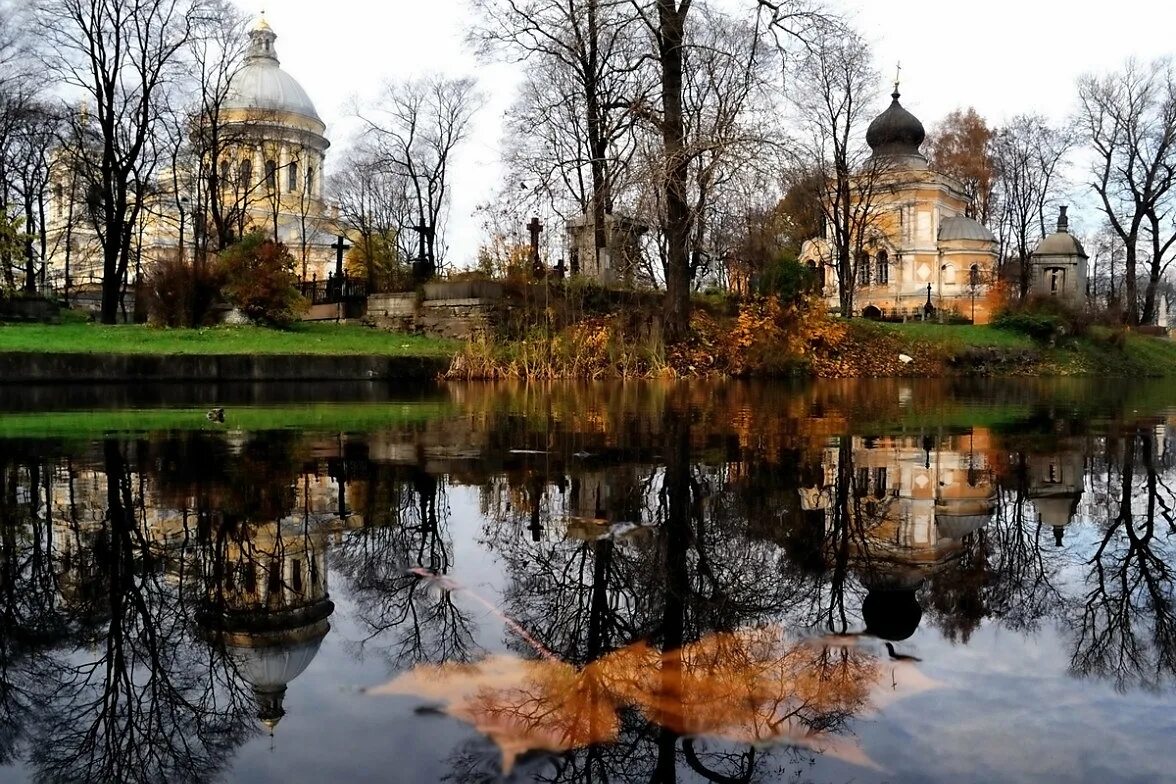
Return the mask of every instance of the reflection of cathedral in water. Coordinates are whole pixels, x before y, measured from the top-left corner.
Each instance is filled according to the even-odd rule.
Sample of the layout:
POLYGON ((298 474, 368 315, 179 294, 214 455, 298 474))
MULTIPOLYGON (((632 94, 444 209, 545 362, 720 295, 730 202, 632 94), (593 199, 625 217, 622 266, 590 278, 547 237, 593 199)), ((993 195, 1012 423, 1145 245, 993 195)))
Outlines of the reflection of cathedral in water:
POLYGON ((331 537, 364 524, 352 509, 363 505, 364 486, 334 479, 311 463, 291 486, 293 507, 281 520, 246 519, 217 508, 205 498, 176 499, 155 485, 155 479, 132 473, 116 479, 97 469, 58 473, 47 494, 52 499, 53 537, 61 597, 68 604, 92 604, 108 590, 103 564, 109 559, 112 492, 133 488, 132 533, 164 572, 163 577, 200 610, 195 617, 205 639, 230 658, 236 674, 252 691, 261 723, 272 732, 285 713, 284 699, 288 686, 309 667, 329 631, 334 605, 329 596, 326 550, 331 537))

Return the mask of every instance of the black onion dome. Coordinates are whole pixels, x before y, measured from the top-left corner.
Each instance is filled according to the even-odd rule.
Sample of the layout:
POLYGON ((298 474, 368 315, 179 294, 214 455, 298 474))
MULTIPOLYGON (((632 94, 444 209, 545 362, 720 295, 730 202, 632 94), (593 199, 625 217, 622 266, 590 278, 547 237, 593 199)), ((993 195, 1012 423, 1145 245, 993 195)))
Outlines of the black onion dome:
POLYGON ((900 95, 897 91, 892 96, 892 105, 872 122, 867 131, 867 142, 876 156, 901 156, 920 155, 920 148, 926 138, 926 131, 919 119, 902 107, 899 101, 900 95))
POLYGON ((918 603, 914 590, 870 590, 863 603, 862 613, 866 626, 866 633, 881 639, 893 642, 899 642, 909 639, 919 627, 924 612, 918 603))

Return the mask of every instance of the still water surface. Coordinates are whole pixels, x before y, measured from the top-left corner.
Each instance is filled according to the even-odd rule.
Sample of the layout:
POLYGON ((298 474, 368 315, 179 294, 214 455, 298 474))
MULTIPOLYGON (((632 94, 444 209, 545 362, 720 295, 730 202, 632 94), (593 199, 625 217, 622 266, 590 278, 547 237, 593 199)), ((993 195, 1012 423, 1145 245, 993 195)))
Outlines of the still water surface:
POLYGON ((54 390, 0 397, 0 671, 0 781, 793 782, 1153 782, 1174 780, 1176 724, 1176 389, 1073 383, 948 384, 883 381, 809 386, 586 386, 534 389, 464 386, 414 390, 127 390, 131 405, 188 407, 184 413, 76 412, 77 401, 54 390), (225 425, 208 422, 196 406, 228 399, 225 425))

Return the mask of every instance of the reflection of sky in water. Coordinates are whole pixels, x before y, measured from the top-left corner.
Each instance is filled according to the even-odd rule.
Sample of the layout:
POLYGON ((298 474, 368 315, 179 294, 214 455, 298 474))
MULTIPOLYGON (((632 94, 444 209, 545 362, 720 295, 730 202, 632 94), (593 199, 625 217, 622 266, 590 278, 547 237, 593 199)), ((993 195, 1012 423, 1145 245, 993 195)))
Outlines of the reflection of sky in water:
MULTIPOLYGON (((868 770, 831 758, 777 748, 760 750, 758 781, 952 782, 1156 782, 1168 779, 1176 759, 1176 704, 1170 673, 1156 672, 1161 652, 1152 649, 1153 617, 1138 605, 1133 628, 1142 646, 1137 672, 1128 666, 1117 689, 1113 677, 1073 674, 1078 628, 1092 584, 1094 555, 1119 509, 1112 482, 1110 499, 1094 500, 1106 482, 1087 473, 1078 520, 1066 528, 1061 549, 1048 527, 1038 533, 1031 513, 1024 531, 1050 587, 1035 594, 1039 611, 1026 614, 1028 585, 1012 584, 1004 617, 986 617, 976 626, 954 624, 951 606, 939 606, 931 592, 953 589, 955 561, 936 567, 920 562, 922 621, 913 636, 895 643, 899 652, 923 658, 920 670, 942 687, 889 703, 850 720, 848 728, 880 770, 868 770), (1162 684, 1152 692, 1139 683, 1149 678, 1162 684)), ((330 632, 309 668, 291 683, 284 702, 286 714, 272 736, 257 732, 236 749, 224 780, 258 782, 361 780, 419 782, 494 780, 499 753, 490 742, 456 719, 418 710, 423 700, 362 693, 395 678, 407 665, 397 663, 402 627, 372 633, 372 591, 361 592, 339 561, 356 553, 334 544, 327 554, 328 581, 335 606, 330 632), (463 756, 484 778, 454 776, 455 766, 463 756)), ((527 651, 504 618, 486 605, 536 611, 520 622, 543 625, 541 589, 519 581, 540 571, 529 561, 554 544, 532 546, 525 512, 516 506, 503 520, 484 512, 493 494, 475 481, 501 481, 504 468, 475 470, 463 464, 463 480, 446 484, 441 513, 451 578, 463 587, 452 599, 472 623, 471 655, 527 651)), ((667 455, 661 432, 639 458, 613 459, 616 477, 592 467, 590 456, 601 444, 569 446, 568 473, 581 473, 598 497, 574 515, 564 494, 547 485, 548 509, 580 519, 578 531, 600 522, 633 523, 621 495, 627 491, 647 509, 656 508, 667 468, 654 466, 667 455), (649 483, 635 487, 608 484, 636 464, 649 483)), ((756 477, 749 465, 723 465, 717 438, 698 477, 712 484, 706 511, 728 518, 708 521, 713 528, 734 525, 757 500, 784 506, 799 498, 798 457, 784 450, 765 471, 768 478, 725 507, 716 500, 756 477), (771 496, 778 484, 788 487, 785 496, 771 496)), ((712 546, 715 558, 746 559, 749 573, 722 572, 764 594, 797 577, 791 562, 774 540, 786 522, 769 516, 772 525, 721 539, 712 546)), ((852 561, 845 599, 850 631, 861 631, 866 582, 852 561)), ((548 756, 521 762, 514 781, 548 780, 556 766, 548 756)), ((515 454, 511 491, 528 492, 523 465, 544 464, 541 449, 530 455, 515 454)), ((805 445, 818 459, 815 475, 833 476, 827 432, 805 445)), ((901 460, 918 475, 924 460, 921 434, 911 436, 901 460)), ((650 780, 649 756, 614 773, 625 783, 650 780)), ((1158 556, 1172 560, 1167 521, 1159 522, 1153 548, 1158 556)), ((533 433, 495 433, 506 446, 534 446, 533 433)), ((617 526, 617 542, 647 542, 650 532, 617 526)), ((638 572, 652 570, 639 545, 623 551, 638 572)), ((920 401, 905 388, 888 398, 907 413, 920 401)), ((1088 461, 1100 456, 1103 445, 1070 438, 1088 461)), ((891 668, 882 641, 865 638, 859 643, 891 668)), ((25 780, 26 770, 0 767, 0 782, 25 780)), ((1058 445, 1040 433, 1028 451, 1049 452, 1058 445)), ((899 492, 902 473, 895 466, 882 493, 899 492)), ((994 436, 988 457, 1007 458, 1002 438, 994 436)), ((706 741, 700 747, 741 753, 748 748, 706 741)), ((1124 536, 1116 534, 1104 560, 1122 553, 1124 536)), ((998 491, 1006 512, 1015 495, 1006 482, 998 491)), ((679 782, 702 781, 679 760, 679 782)), ((773 618, 754 617, 753 622, 789 621, 791 606, 773 618)), ((1143 460, 1135 464, 1137 491, 1145 489, 1143 460)), ((987 567, 995 568, 1000 548, 990 540, 987 567)), ((935 500, 903 497, 915 510, 935 500)), ((545 517, 545 529, 558 540, 559 526, 545 517)), ((1137 495, 1135 514, 1146 512, 1146 497, 1137 495)), ((1159 470, 1165 484, 1173 473, 1166 462, 1159 470)), ((70 661, 84 660, 88 650, 68 654, 70 661)), ((1043 579, 1034 567, 1025 580, 1043 579)), ((1160 590, 1171 600, 1169 581, 1160 590)))
MULTIPOLYGON (((923 670, 944 688, 893 703, 853 723, 866 752, 883 770, 871 771, 818 757, 805 780, 872 782, 1039 782, 1158 782, 1170 775, 1176 752, 1170 745, 1176 726, 1172 692, 1156 694, 1133 688, 1119 694, 1108 682, 1069 675, 1072 631, 1046 617, 1035 632, 1019 633, 989 619, 964 643, 947 641, 926 615, 918 632, 898 649, 924 658, 923 670)), ((416 715, 414 699, 399 697, 366 698, 357 691, 392 676, 372 646, 360 660, 353 642, 365 636, 355 623, 345 582, 335 579, 332 595, 340 607, 332 619, 334 628, 315 663, 290 691, 288 714, 274 739, 258 738, 240 750, 233 770, 242 780, 279 781, 359 777, 405 781, 441 781, 450 770, 450 753, 466 743, 483 749, 487 760, 497 759, 492 747, 461 723, 439 715, 416 715)), ((449 495, 457 580, 493 598, 505 581, 496 561, 479 545, 483 526, 476 489, 454 488, 449 495)), ((1080 584, 1100 533, 1088 519, 1071 527, 1064 550, 1047 550, 1044 556, 1062 564, 1058 583, 1080 584)), ((502 620, 468 598, 461 603, 478 619, 478 642, 487 650, 501 649, 506 632, 502 620)), ((531 780, 528 771, 551 771, 549 764, 535 760, 516 772, 516 781, 531 780)), ((781 770, 806 770, 779 751, 781 770)), ((884 656, 880 641, 864 643, 884 656)), ((681 781, 698 780, 685 771, 681 781)))

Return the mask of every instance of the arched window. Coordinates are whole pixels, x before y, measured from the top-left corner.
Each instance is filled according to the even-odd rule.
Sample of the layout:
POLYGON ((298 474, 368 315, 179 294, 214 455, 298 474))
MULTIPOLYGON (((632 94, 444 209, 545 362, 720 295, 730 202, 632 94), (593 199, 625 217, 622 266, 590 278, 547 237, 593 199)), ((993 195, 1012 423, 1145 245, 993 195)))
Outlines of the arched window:
POLYGON ((267 160, 265 164, 266 186, 269 190, 273 191, 277 189, 277 169, 275 161, 271 160, 267 160))
POLYGON ((252 161, 249 159, 244 159, 239 163, 238 173, 238 177, 240 185, 243 191, 247 193, 252 188, 252 179, 253 175, 252 168, 252 161))
POLYGON ((230 165, 229 160, 225 159, 220 162, 219 169, 220 188, 223 189, 229 185, 230 177, 230 165))
POLYGON ((312 166, 308 166, 306 177, 306 192, 308 196, 313 196, 315 193, 315 168, 312 166))
POLYGON ((974 288, 980 286, 980 270, 978 265, 974 264, 970 267, 969 274, 969 285, 974 288))
POLYGON ((63 215, 65 206, 64 201, 64 189, 62 185, 56 184, 54 187, 54 198, 56 214, 59 218, 63 215))
POLYGON ((297 162, 291 162, 288 167, 287 190, 292 193, 296 193, 298 190, 298 185, 299 181, 298 176, 298 166, 297 162))
POLYGON ((871 286, 871 262, 868 254, 863 252, 858 254, 857 260, 858 282, 859 286, 866 287, 871 286))
POLYGON ((876 258, 876 282, 880 285, 887 285, 889 281, 889 259, 887 251, 879 251, 876 258))

